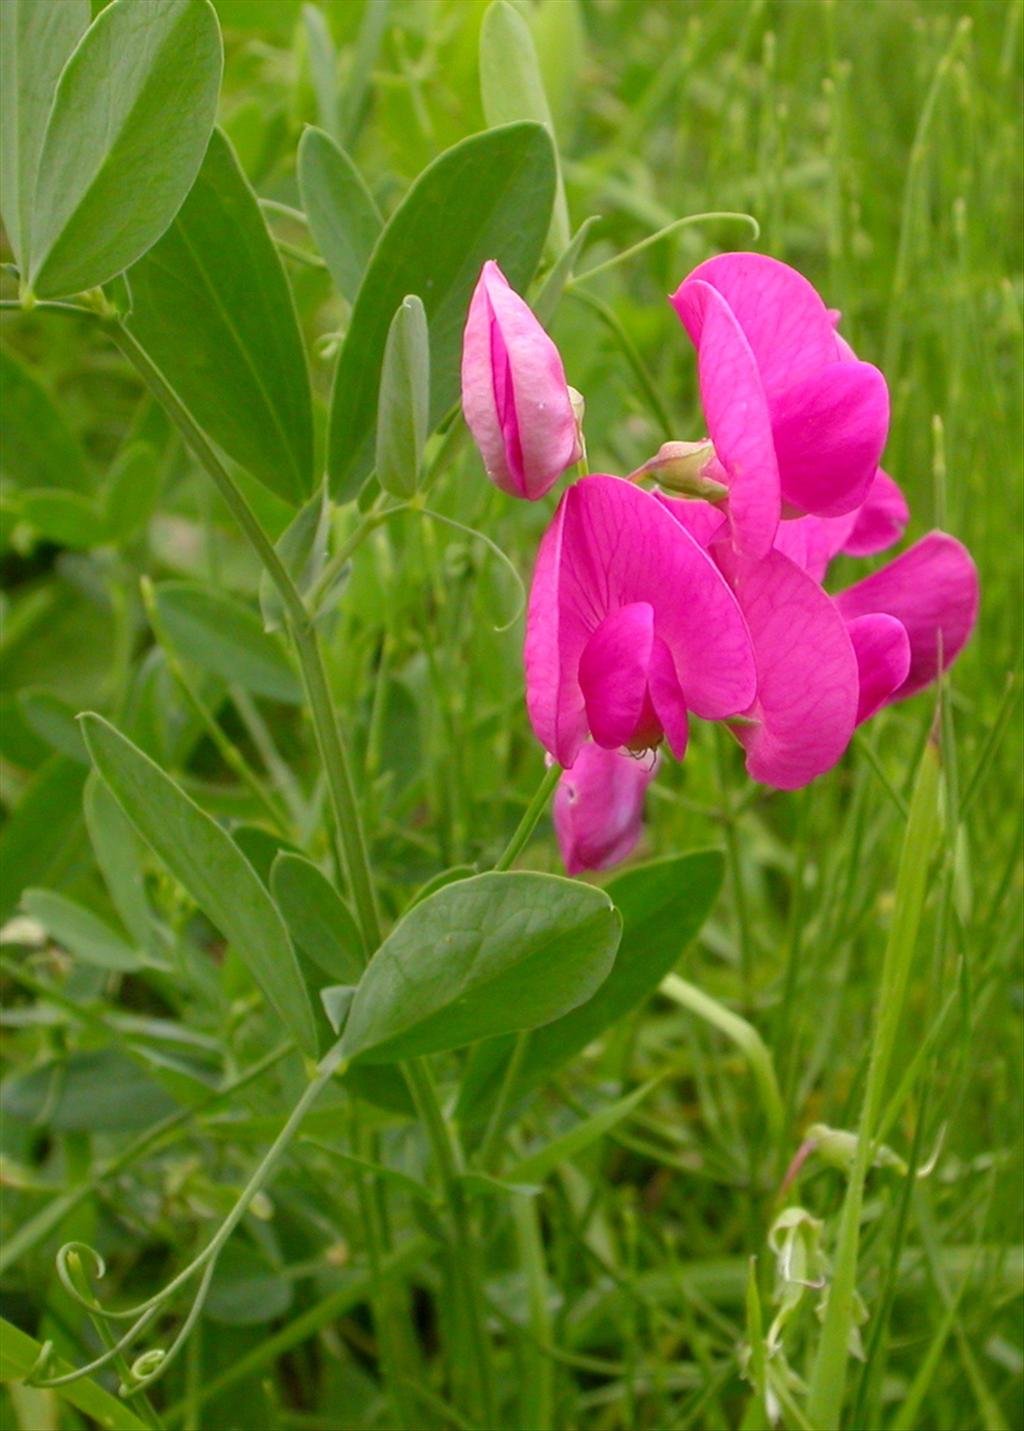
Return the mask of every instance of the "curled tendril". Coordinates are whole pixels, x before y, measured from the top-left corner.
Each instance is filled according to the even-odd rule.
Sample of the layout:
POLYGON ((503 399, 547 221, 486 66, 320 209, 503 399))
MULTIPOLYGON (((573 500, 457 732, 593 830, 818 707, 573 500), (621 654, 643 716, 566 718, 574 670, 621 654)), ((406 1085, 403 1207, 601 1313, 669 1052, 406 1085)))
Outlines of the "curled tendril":
POLYGON ((155 1349, 138 1357, 131 1367, 132 1383, 121 1383, 119 1394, 124 1400, 147 1388, 164 1374, 180 1353, 203 1309, 217 1261, 213 1258, 207 1265, 189 1312, 177 1334, 167 1349, 155 1349))
POLYGON ((42 1343, 35 1359, 25 1374, 23 1379, 26 1384, 38 1384, 34 1378, 44 1376, 52 1360, 54 1349, 52 1340, 47 1340, 42 1343))
POLYGON ((56 1377, 39 1378, 32 1381, 33 1385, 43 1389, 54 1388, 69 1384, 102 1369, 128 1349, 156 1316, 159 1308, 151 1308, 145 1312, 121 1338, 101 1355, 88 1364, 56 1377))
MULTIPOLYGON (((61 1283, 72 1299, 91 1313, 105 1317, 111 1315, 105 1311, 95 1298, 83 1295, 75 1284, 73 1273, 69 1266, 69 1261, 73 1257, 80 1261, 92 1261, 92 1275, 99 1281, 106 1275, 106 1264, 101 1254, 88 1244, 81 1242, 70 1242, 61 1247, 56 1256, 56 1270, 61 1283)), ((88 1279, 88 1274, 83 1266, 83 1275, 88 1279)))

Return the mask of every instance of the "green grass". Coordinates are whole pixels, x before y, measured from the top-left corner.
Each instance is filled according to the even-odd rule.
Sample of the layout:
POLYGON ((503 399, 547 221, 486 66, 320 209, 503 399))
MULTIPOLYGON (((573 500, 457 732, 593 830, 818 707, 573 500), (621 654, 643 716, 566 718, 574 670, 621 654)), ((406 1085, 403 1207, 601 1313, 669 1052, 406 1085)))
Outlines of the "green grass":
MULTIPOLYGON (((727 885, 700 937, 677 968, 688 987, 651 1000, 528 1101, 512 1135, 517 1157, 651 1080, 654 1089, 605 1135, 563 1165, 536 1201, 497 1196, 473 1203, 503 1425, 599 1431, 721 1431, 765 1425, 764 1381, 781 1401, 781 1426, 962 1431, 1022 1426, 1020 682, 1022 485, 1021 4, 930 0, 582 0, 547 0, 535 18, 575 225, 597 214, 581 268, 597 265, 686 213, 748 211, 761 223, 759 247, 802 269, 836 308, 858 353, 886 371, 894 408, 885 465, 909 494, 913 539, 938 524, 967 543, 981 571, 982 609, 975 637, 944 684, 937 854, 910 845, 897 883, 907 812, 939 696, 926 692, 861 729, 839 769, 793 796, 752 786, 723 731, 700 728, 681 768, 667 762, 650 792, 644 855, 717 845, 728 851, 727 885), (903 1164, 866 1170, 855 1267, 839 1249, 848 1166, 832 1144, 808 1153, 787 1194, 820 1223, 807 1282, 846 1266, 866 1311, 837 1423, 835 1376, 808 1395, 822 1338, 815 1289, 794 1298, 775 1357, 746 1359, 742 1344, 779 1311, 769 1236, 785 1172, 812 1124, 854 1132, 870 1088, 873 1129, 903 1164), (915 875, 924 888, 919 929, 906 921, 915 875)), ((208 1096, 266 1056, 280 1039, 235 959, 212 963, 210 930, 153 864, 147 890, 183 976, 150 969, 121 979, 9 938, 4 1216, 17 1253, 3 1271, 7 1318, 76 1365, 98 1354, 93 1328, 52 1270, 61 1243, 88 1241, 108 1259, 101 1299, 115 1307, 143 1301, 203 1247, 303 1091, 301 1060, 287 1054, 222 1100, 208 1096)), ((234 1239, 186 1351, 152 1396, 164 1424, 202 1428, 393 1427, 396 1403, 412 1426, 458 1426, 471 1386, 432 1218, 397 1181, 361 1174, 323 1149, 333 1143, 419 1179, 428 1157, 412 1121, 358 1104, 330 1089, 234 1239), (373 1269, 362 1231, 368 1201, 383 1229, 383 1264, 373 1269), (369 1301, 392 1333, 377 1343, 369 1301)), ((29 722, 23 693, 43 690, 142 730, 212 814, 262 824, 266 812, 209 736, 151 639, 138 576, 210 578, 252 603, 259 573, 219 502, 121 359, 85 322, 5 314, 4 341, 46 383, 99 480, 129 429, 152 441, 163 473, 158 514, 145 535, 119 551, 69 552, 21 541, 7 551, 0 771, 4 803, 46 802, 32 841, 8 855, 12 881, 59 889, 114 919, 79 813, 81 781, 70 726, 29 722)), ((496 861, 544 773, 522 706, 521 635, 515 582, 484 543, 408 514, 377 530, 358 551, 327 638, 332 686, 355 752, 360 798, 388 920, 440 869, 496 861)), ((668 438, 700 436, 693 353, 664 296, 708 253, 750 243, 748 228, 723 219, 679 230, 566 295, 553 324, 570 382, 585 394, 591 470, 629 472, 668 438), (645 390, 619 333, 651 376, 645 390)), ((349 84, 365 84, 367 104, 352 151, 385 210, 438 151, 484 124, 477 86, 477 0, 395 0, 377 57, 352 68, 359 5, 326 5, 349 84)), ((297 132, 317 111, 290 0, 219 0, 228 51, 221 117, 261 195, 294 206, 297 132)), ((310 731, 294 708, 233 699, 220 683, 192 670, 194 688, 290 816, 289 837, 322 855, 310 731)), ((431 491, 431 506, 498 543, 525 579, 553 502, 517 505, 491 489, 465 442, 431 491)), ((347 316, 320 268, 288 262, 322 407, 330 390, 331 339, 347 316)), ((30 1431, 87 1424, 68 1403, 19 1389, 4 1392, 6 1423, 30 1431)), ((559 869, 546 821, 519 863, 559 869)), ((285 509, 253 489, 264 523, 278 530, 285 509)), ((436 1062, 443 1095, 454 1090, 460 1058, 436 1062)), ((308 249, 303 228, 275 219, 281 237, 308 249)))

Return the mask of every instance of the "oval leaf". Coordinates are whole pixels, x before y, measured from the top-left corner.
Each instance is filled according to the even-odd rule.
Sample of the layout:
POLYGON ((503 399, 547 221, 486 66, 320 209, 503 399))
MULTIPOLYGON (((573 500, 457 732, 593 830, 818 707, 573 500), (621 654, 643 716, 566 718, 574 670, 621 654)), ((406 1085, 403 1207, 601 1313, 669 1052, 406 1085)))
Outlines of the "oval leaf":
POLYGON ((377 398, 383 354, 391 318, 406 293, 421 294, 430 329, 431 385, 430 422, 435 424, 458 397, 461 339, 470 297, 484 261, 497 259, 512 286, 521 291, 528 284, 541 253, 550 220, 555 188, 555 160, 551 138, 542 126, 523 122, 470 137, 445 152, 419 176, 381 234, 357 297, 335 375, 328 438, 328 468, 332 494, 341 501, 353 497, 373 466, 377 398))
POLYGON ((284 1023, 307 1054, 315 1054, 317 1045, 313 1016, 295 955, 278 911, 255 872, 225 831, 192 801, 169 776, 105 720, 92 712, 82 717, 82 729, 92 761, 133 825, 157 856, 233 946, 284 1023))
POLYGON ((3 396, 4 439, 0 447, 0 473, 20 488, 54 487, 82 492, 89 488, 89 480, 81 449, 65 424, 63 416, 39 381, 4 349, 0 347, 0 390, 3 396))
POLYGON ((382 489, 399 498, 409 498, 416 492, 428 424, 430 356, 427 323, 422 302, 417 296, 405 297, 393 318, 385 347, 380 390, 376 453, 376 471, 382 489))
POLYGON ((126 324, 206 432, 233 458, 276 494, 295 506, 311 495, 313 457, 312 412, 306 356, 287 278, 256 198, 224 134, 214 130, 203 165, 188 198, 163 238, 129 273, 134 308, 126 324))
MULTIPOLYGON (((711 850, 661 858, 626 870, 608 882, 606 891, 623 917, 622 939, 612 972, 593 997, 568 1014, 531 1035, 528 1053, 509 1093, 510 1104, 550 1078, 553 1073, 655 991, 705 921, 720 891, 723 874, 722 853, 711 850)), ((464 1075, 457 1114, 462 1122, 482 1119, 492 1106, 511 1053, 511 1040, 500 1040, 474 1050, 464 1075)))
POLYGON ((208 0, 150 0, 143 6, 128 0, 114 0, 91 25, 60 76, 41 149, 31 225, 30 288, 41 297, 76 293, 108 281, 145 253, 165 231, 194 183, 213 126, 222 67, 222 52, 217 19, 208 0))
POLYGON ((56 892, 42 889, 30 889, 23 894, 22 905, 28 915, 44 928, 50 937, 81 961, 106 969, 118 971, 138 970, 146 962, 109 925, 90 910, 56 892))
POLYGON ((346 1026, 342 1050, 346 1059, 377 1063, 463 1046, 481 1038, 542 1025, 572 1009, 592 995, 608 975, 620 937, 621 919, 605 892, 561 877, 524 872, 488 873, 447 886, 414 907, 384 941, 361 980, 346 1026))
MULTIPOLYGON (((489 125, 496 126, 519 120, 533 120, 543 124, 554 137, 554 128, 533 38, 526 20, 507 0, 494 0, 484 15, 480 36, 480 73, 481 95, 485 116, 489 125)), ((570 242, 570 226, 563 184, 559 170, 550 233, 554 252, 562 252, 570 242)))
POLYGON ((29 267, 29 237, 32 202, 36 185, 39 155, 58 77, 66 61, 91 21, 90 0, 5 0, 0 7, 0 208, 12 250, 23 276, 29 267))
POLYGON ((303 856, 282 852, 277 856, 270 874, 271 891, 296 946, 331 978, 344 985, 359 983, 365 964, 364 945, 354 918, 343 900, 319 869, 303 856))
POLYGON ((292 704, 301 703, 301 686, 278 639, 266 633, 256 612, 223 591, 196 583, 168 581, 154 588, 159 627, 180 655, 204 669, 263 697, 292 704))
POLYGON ((302 202, 312 235, 339 292, 351 302, 355 299, 372 251, 383 226, 379 211, 361 175, 348 155, 321 129, 310 127, 304 131, 298 148, 298 179, 302 202))

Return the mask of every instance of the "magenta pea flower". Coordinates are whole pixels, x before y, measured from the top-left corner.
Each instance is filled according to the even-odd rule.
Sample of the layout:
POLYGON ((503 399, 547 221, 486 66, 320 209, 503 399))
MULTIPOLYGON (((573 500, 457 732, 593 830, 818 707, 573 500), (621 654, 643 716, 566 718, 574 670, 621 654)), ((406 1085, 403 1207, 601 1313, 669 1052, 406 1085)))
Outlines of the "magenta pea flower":
POLYGON ((744 556, 763 557, 770 551, 783 514, 840 517, 862 506, 869 492, 887 436, 889 412, 887 385, 879 369, 858 360, 835 331, 833 317, 809 282, 789 266, 763 255, 737 252, 707 260, 685 279, 671 300, 698 352, 700 394, 713 451, 703 475, 728 487, 727 507, 735 545, 744 556))
POLYGON ((541 544, 529 600, 525 647, 528 710, 535 734, 556 761, 571 768, 589 734, 599 747, 640 751, 656 747, 664 737, 677 760, 684 756, 688 735, 688 710, 705 719, 720 719, 746 710, 756 696, 754 658, 747 626, 730 589, 706 551, 672 517, 657 497, 617 477, 597 475, 581 479, 566 491, 541 544))
MULTIPOLYGON (((749 775, 781 789, 798 788, 828 770, 841 758, 856 727, 884 705, 906 698, 937 678, 941 651, 943 667, 948 667, 966 644, 977 616, 978 584, 975 566, 963 545, 940 531, 929 534, 881 569, 832 598, 819 585, 829 558, 840 548, 830 519, 807 518, 780 524, 774 549, 761 561, 743 555, 729 542, 727 520, 718 508, 704 501, 684 502, 661 494, 656 498, 693 539, 705 546, 732 586, 750 631, 757 669, 757 695, 733 731, 746 750, 749 775)), ((887 538, 905 521, 905 504, 894 482, 887 478, 873 490, 869 545, 887 538)), ((854 530, 862 517, 854 513, 854 530)))
POLYGON ((642 829, 644 795, 658 768, 658 756, 636 756, 589 742, 582 747, 572 767, 560 775, 553 802, 553 821, 562 858, 569 876, 587 870, 605 870, 627 858, 635 848, 642 829))
POLYGON ((464 331, 462 362, 462 403, 464 416, 481 454, 489 479, 510 495, 535 500, 543 496, 566 470, 582 457, 576 413, 558 350, 524 300, 510 287, 496 262, 485 262, 473 294, 464 331))

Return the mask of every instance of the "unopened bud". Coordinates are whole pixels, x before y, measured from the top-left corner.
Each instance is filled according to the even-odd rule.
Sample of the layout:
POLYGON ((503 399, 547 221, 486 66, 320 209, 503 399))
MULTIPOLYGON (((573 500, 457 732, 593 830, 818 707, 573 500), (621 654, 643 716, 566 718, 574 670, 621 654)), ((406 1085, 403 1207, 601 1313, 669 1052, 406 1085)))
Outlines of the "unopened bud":
POLYGON ((643 476, 653 476, 661 486, 676 494, 716 502, 727 496, 728 490, 723 484, 706 475, 706 470, 714 460, 716 455, 711 441, 706 439, 698 442, 669 441, 663 444, 656 455, 630 476, 633 481, 643 476))

